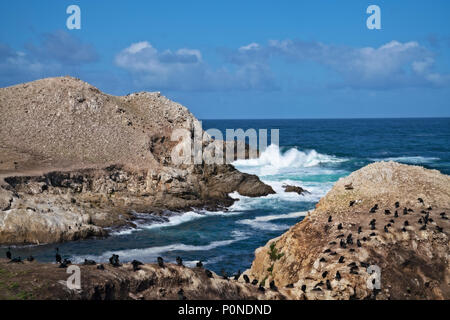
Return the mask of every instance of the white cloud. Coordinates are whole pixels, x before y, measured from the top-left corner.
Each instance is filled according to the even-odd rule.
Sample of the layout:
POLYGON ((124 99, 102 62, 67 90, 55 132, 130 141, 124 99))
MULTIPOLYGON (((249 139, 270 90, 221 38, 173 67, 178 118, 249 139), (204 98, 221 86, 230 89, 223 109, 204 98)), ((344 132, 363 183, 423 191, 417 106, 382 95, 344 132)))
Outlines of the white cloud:
POLYGON ((313 62, 326 67, 340 75, 343 81, 338 85, 357 88, 380 89, 391 89, 399 87, 418 86, 442 86, 448 84, 448 76, 432 72, 435 63, 432 52, 415 41, 407 42, 391 41, 379 47, 363 47, 357 48, 345 46, 328 45, 318 42, 309 42, 298 40, 271 40, 265 47, 255 43, 244 46, 233 52, 226 54, 227 60, 238 65, 256 61, 268 63, 271 59, 282 58, 288 63, 313 62))
POLYGON ((198 49, 183 48, 173 51, 168 49, 160 52, 147 41, 134 43, 117 54, 115 61, 116 65, 130 72, 138 85, 151 89, 158 90, 167 89, 184 91, 185 90, 231 90, 254 89, 274 89, 273 79, 270 70, 265 64, 257 63, 251 63, 231 68, 222 67, 214 69, 204 61, 201 53, 198 49))

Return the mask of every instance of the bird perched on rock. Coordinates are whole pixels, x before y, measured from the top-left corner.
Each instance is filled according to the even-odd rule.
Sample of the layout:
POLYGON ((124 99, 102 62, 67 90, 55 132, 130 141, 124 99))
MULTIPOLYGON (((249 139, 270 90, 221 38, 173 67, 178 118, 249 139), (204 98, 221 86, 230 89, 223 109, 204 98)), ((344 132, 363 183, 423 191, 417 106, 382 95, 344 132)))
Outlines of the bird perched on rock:
POLYGON ((265 288, 260 284, 258 288, 258 291, 265 292, 265 288))
POLYGON ((177 293, 179 301, 180 300, 185 300, 187 299, 184 294, 184 290, 181 288, 177 293))
POLYGON ((18 257, 13 258, 9 261, 7 262, 9 263, 23 263, 23 262, 20 256, 18 257))
POLYGON ((335 276, 336 280, 340 281, 341 279, 341 275, 339 271, 337 271, 335 276))
POLYGON ((358 275, 359 274, 357 270, 358 269, 352 268, 349 273, 352 274, 358 275))
POLYGON ((384 228, 384 232, 387 233, 389 232, 388 228, 385 224, 384 228))
POLYGON ((436 226, 436 229, 437 231, 442 233, 443 232, 443 228, 438 226, 436 226))
POLYGON ((33 262, 34 260, 34 258, 31 254, 28 258, 27 256, 27 261, 29 262, 33 262))
POLYGON ((332 217, 331 214, 328 218, 328 222, 332 222, 332 217))
POLYGON ((229 280, 227 272, 223 269, 221 269, 222 278, 226 280, 229 280))
POLYGON ((404 223, 405 228, 407 226, 409 226, 409 224, 408 220, 405 220, 404 223))
POLYGON ((249 277, 245 274, 244 273, 243 278, 245 282, 246 283, 250 283, 250 281, 249 277))
POLYGON ((326 283, 327 290, 332 290, 332 289, 331 285, 330 280, 329 281, 327 278, 326 283))
POLYGON ((397 218, 399 217, 397 209, 394 214, 394 217, 397 218))
POLYGON ((199 260, 196 264, 196 267, 201 268, 203 267, 203 263, 200 261, 199 260))
POLYGON ((7 259, 11 260, 12 258, 11 248, 9 246, 8 248, 8 252, 7 250, 6 255, 7 259))
POLYGON ((359 235, 362 231, 362 227, 360 225, 358 228, 358 233, 359 235))
POLYGON ((327 274, 328 276, 328 271, 324 271, 322 274, 322 278, 326 278, 327 274))
POLYGON ((421 231, 426 230, 427 226, 425 223, 419 230, 423 230, 421 231))
POLYGON ((319 261, 320 262, 326 262, 327 260, 323 257, 321 257, 319 261))
POLYGON ((178 256, 176 258, 177 265, 179 266, 183 266, 182 258, 178 256))
POLYGON ((419 197, 417 200, 420 202, 418 203, 424 204, 424 200, 423 199, 419 197))
POLYGON ((101 264, 97 266, 97 269, 100 270, 104 270, 105 269, 103 264, 101 264))
POLYGON ((348 243, 346 244, 352 245, 353 243, 352 233, 350 233, 347 237, 346 242, 348 243))
POLYGON ((360 241, 361 240, 357 239, 357 247, 361 247, 362 246, 360 241))
POLYGON ((407 208, 404 208, 403 211, 403 215, 407 215, 408 213, 408 212, 407 208))
POLYGON ((137 260, 133 260, 131 263, 133 267, 133 271, 137 271, 141 269, 140 268, 139 266, 143 265, 143 263, 137 260))
POLYGON ((353 200, 349 202, 349 206, 352 207, 355 203, 355 201, 353 200))
POLYGON ((395 208, 399 208, 400 204, 398 201, 396 202, 395 203, 395 208))
POLYGON ((86 265, 96 265, 96 262, 93 260, 91 260, 85 259, 83 264, 86 265))
POLYGON ((62 262, 62 258, 60 254, 59 253, 59 248, 54 249, 56 250, 55 259, 57 263, 61 263, 62 262))
POLYGON ((344 256, 340 256, 339 260, 337 261, 340 263, 344 263, 345 257, 344 256))
POLYGON ((366 268, 370 267, 369 266, 369 263, 364 262, 360 262, 361 267, 366 268))
POLYGON ((302 285, 301 288, 302 291, 305 292, 306 292, 307 286, 306 285, 302 285))
POLYGON ((340 247, 344 249, 346 248, 346 244, 342 238, 340 241, 340 247))
POLYGON ((159 267, 164 268, 164 261, 162 257, 157 257, 157 262, 159 267))
POLYGON ((205 273, 208 278, 212 278, 213 276, 212 272, 210 270, 206 269, 205 268, 205 273))
POLYGON ((294 288, 294 284, 292 283, 291 283, 285 286, 287 287, 284 288, 294 288))
POLYGON ((385 215, 390 215, 391 213, 392 212, 388 209, 385 210, 385 215))
POLYGON ((68 266, 68 264, 64 261, 63 261, 59 264, 58 268, 67 268, 68 266))
POLYGON ((109 259, 110 264, 114 267, 118 267, 121 266, 119 259, 119 255, 113 254, 109 259))
POLYGON ((258 281, 259 280, 255 279, 250 283, 253 285, 259 284, 258 283, 258 281))
POLYGON ((273 279, 269 284, 271 290, 276 291, 278 291, 278 289, 276 285, 275 286, 275 282, 273 279))
POLYGON ((238 280, 241 274, 241 272, 239 269, 238 271, 234 276, 234 280, 238 280))
POLYGON ((347 184, 344 186, 346 190, 353 190, 354 189, 352 183, 348 183, 350 184, 347 184))
POLYGON ((339 230, 343 229, 342 223, 339 223, 337 229, 339 230))

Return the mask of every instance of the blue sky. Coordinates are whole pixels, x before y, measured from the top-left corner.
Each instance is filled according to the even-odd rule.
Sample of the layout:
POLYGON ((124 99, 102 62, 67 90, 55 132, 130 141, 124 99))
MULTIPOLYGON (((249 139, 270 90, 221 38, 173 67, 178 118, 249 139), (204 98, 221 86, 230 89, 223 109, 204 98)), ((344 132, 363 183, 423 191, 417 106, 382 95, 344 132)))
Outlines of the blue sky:
POLYGON ((199 118, 343 118, 376 117, 450 117, 450 18, 450 2, 445 0, 373 1, 352 0, 278 1, 193 1, 83 1, 45 0, 37 1, 0 1, 0 87, 51 76, 73 75, 94 85, 107 93, 121 95, 136 91, 160 91, 166 96, 185 105, 199 118), (66 7, 76 3, 81 9, 81 30, 67 30, 66 25, 66 7), (366 26, 366 8, 373 3, 381 8, 381 30, 369 30, 366 26))

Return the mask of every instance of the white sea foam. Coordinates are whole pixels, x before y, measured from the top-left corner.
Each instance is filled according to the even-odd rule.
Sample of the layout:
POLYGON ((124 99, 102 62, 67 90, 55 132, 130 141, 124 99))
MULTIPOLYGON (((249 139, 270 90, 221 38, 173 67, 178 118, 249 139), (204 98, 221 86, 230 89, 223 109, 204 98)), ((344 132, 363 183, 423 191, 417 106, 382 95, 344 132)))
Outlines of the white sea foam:
POLYGON ((294 218, 303 217, 309 212, 307 211, 303 211, 299 212, 294 212, 286 214, 272 215, 260 216, 253 219, 251 220, 258 222, 264 222, 276 220, 285 219, 290 219, 294 218))
POLYGON ((100 255, 88 255, 81 257, 77 256, 71 257, 71 260, 76 263, 82 263, 86 259, 90 259, 101 262, 107 261, 112 254, 118 254, 121 261, 130 261, 134 259, 145 261, 155 261, 157 256, 164 256, 164 253, 175 251, 208 251, 219 247, 226 246, 235 242, 247 239, 248 235, 240 231, 232 231, 232 239, 225 240, 213 241, 204 245, 193 245, 178 243, 161 246, 114 251, 107 251, 100 255))
POLYGON ((130 235, 134 232, 146 229, 152 229, 177 226, 194 220, 211 216, 227 216, 239 214, 242 212, 240 211, 213 211, 199 210, 197 211, 192 211, 181 213, 168 212, 167 214, 163 215, 158 215, 150 213, 135 213, 137 220, 132 222, 137 226, 134 228, 125 228, 117 230, 112 230, 110 234, 114 236, 130 235))
POLYGON ((281 153, 279 146, 275 145, 271 145, 262 152, 259 158, 254 159, 238 160, 232 163, 239 169, 243 169, 243 171, 252 173, 261 176, 277 174, 283 171, 283 169, 302 168, 307 168, 317 166, 323 163, 335 163, 345 161, 347 159, 342 159, 337 157, 319 153, 314 150, 306 151, 300 151, 295 148, 290 149, 284 153, 281 153))
POLYGON ((270 223, 269 221, 284 219, 291 219, 300 217, 304 217, 308 212, 293 212, 288 214, 273 215, 269 215, 256 217, 252 219, 245 219, 237 221, 237 223, 244 224, 256 229, 264 230, 279 231, 286 230, 291 226, 284 224, 278 224, 270 223))
POLYGON ((402 156, 400 157, 377 158, 373 158, 370 160, 375 161, 393 161, 410 164, 425 164, 434 162, 440 160, 440 158, 434 157, 413 156, 402 156))

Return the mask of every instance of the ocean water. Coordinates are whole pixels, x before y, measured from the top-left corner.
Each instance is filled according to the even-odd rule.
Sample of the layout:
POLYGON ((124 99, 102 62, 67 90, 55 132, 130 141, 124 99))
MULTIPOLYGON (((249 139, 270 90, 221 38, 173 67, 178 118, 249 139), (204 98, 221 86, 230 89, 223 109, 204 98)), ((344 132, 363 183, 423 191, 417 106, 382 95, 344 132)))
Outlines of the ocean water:
POLYGON ((175 261, 176 256, 181 256, 186 264, 192 266, 200 259, 207 268, 220 272, 222 268, 229 274, 249 268, 254 257, 254 250, 263 245, 270 239, 280 235, 297 222, 301 221, 307 211, 313 209, 318 200, 327 193, 338 179, 372 162, 391 160, 435 169, 450 175, 450 118, 440 119, 297 120, 203 120, 203 129, 216 128, 221 130, 230 129, 280 129, 280 146, 271 146, 257 159, 236 161, 235 165, 239 170, 257 175, 266 183, 272 186, 277 194, 259 198, 248 198, 234 194, 230 195, 239 200, 225 212, 212 212, 202 211, 174 214, 167 219, 150 219, 145 215, 139 215, 139 228, 116 231, 109 238, 85 240, 55 245, 30 246, 13 249, 15 254, 24 257, 31 254, 41 261, 54 261, 54 247, 59 246, 62 255, 76 262, 82 262, 86 258, 104 262, 114 253, 119 254, 121 261, 140 260, 144 262, 155 262, 158 255, 169 261, 175 261), (283 191, 282 184, 291 184, 301 186, 311 192, 304 196, 283 191))

